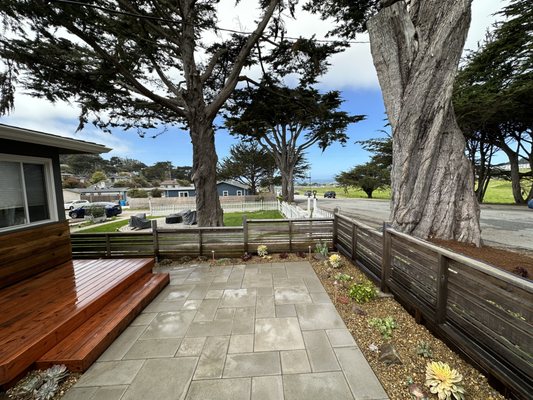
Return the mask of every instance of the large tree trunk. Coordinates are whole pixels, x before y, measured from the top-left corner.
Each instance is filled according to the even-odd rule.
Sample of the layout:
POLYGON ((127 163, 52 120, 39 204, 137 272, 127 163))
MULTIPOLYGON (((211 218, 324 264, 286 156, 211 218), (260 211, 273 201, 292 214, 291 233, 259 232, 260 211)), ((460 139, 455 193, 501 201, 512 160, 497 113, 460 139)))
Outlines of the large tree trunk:
POLYGON ((391 217, 393 228, 423 238, 453 239, 478 245, 482 242, 479 221, 479 206, 474 193, 474 183, 472 167, 465 155, 465 140, 457 124, 451 102, 454 79, 470 22, 471 0, 411 0, 408 8, 403 0, 382 9, 368 23, 373 60, 377 71, 389 120, 393 130, 392 203, 391 217))
POLYGON ((504 141, 499 142, 499 147, 504 151, 508 158, 510 167, 510 172, 512 192, 514 200, 516 204, 525 204, 526 202, 523 197, 522 193, 521 182, 519 167, 519 153, 510 148, 504 141))
POLYGON ((206 126, 200 123, 191 124, 190 136, 192 140, 193 150, 193 162, 192 177, 196 190, 196 203, 198 226, 223 226, 223 215, 217 190, 216 172, 217 158, 214 139, 214 133, 210 124, 206 126))

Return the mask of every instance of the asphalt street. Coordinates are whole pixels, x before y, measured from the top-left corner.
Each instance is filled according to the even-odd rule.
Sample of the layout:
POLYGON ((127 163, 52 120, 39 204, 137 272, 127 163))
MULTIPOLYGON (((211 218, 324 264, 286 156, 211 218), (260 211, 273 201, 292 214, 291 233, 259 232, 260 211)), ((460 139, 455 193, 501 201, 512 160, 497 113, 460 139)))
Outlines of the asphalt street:
MULTIPOLYGON (((529 209, 525 206, 503 205, 481 205, 481 218, 482 238, 485 244, 498 247, 509 247, 533 252, 533 209, 529 209)), ((389 220, 390 204, 389 200, 351 199, 329 199, 317 198, 318 207, 330 211, 337 207, 341 214, 350 216, 376 228, 382 227, 383 221, 389 220)), ((307 204, 307 198, 303 196, 296 196, 296 200, 303 209, 307 204)))

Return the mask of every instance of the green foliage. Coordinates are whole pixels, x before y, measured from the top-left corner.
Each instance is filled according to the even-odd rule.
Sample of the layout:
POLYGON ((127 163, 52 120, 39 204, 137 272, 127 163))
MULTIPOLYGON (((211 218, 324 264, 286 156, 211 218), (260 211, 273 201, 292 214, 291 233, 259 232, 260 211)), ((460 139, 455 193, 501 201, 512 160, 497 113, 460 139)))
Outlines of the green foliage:
POLYGON ((148 192, 144 190, 133 188, 135 189, 132 189, 128 190, 127 195, 132 198, 147 198, 148 196, 148 192))
POLYGON ((392 336, 393 330, 397 328, 396 322, 391 316, 383 318, 372 318, 369 322, 369 326, 374 327, 377 329, 385 340, 389 340, 392 336))
POLYGON ((105 208, 101 206, 92 206, 87 208, 86 209, 86 215, 89 215, 95 218, 99 218, 105 216, 105 208))
POLYGON ((265 84, 257 88, 245 88, 236 91, 232 98, 233 102, 225 119, 225 124, 231 134, 250 142, 258 142, 263 149, 272 155, 282 176, 282 193, 285 201, 291 201, 293 194, 288 192, 288 182, 293 182, 295 166, 302 158, 306 149, 314 145, 324 150, 333 143, 337 142, 343 144, 347 141, 347 126, 365 119, 363 115, 352 115, 340 110, 342 100, 339 91, 332 91, 322 94, 316 89, 303 86, 292 88, 275 84, 265 84))
POLYGON ((274 159, 270 153, 263 149, 261 149, 257 143, 240 143, 231 147, 229 156, 222 161, 218 169, 217 174, 218 178, 222 180, 231 179, 250 186, 250 190, 252 194, 256 194, 258 189, 261 184, 268 183, 273 179, 276 167, 274 159))
POLYGON ((358 303, 365 303, 374 299, 377 295, 377 291, 373 283, 367 279, 364 279, 361 281, 353 284, 350 288, 348 296, 358 303))
POLYGON ((150 191, 151 196, 155 198, 161 198, 163 193, 160 189, 156 188, 155 188, 150 191))
POLYGON ((366 193, 368 198, 372 198, 372 195, 375 190, 386 187, 390 185, 390 170, 381 166, 380 164, 371 161, 362 165, 355 166, 355 167, 348 171, 343 171, 335 177, 336 181, 343 187, 359 187, 366 193))
POLYGON ((421 341, 419 341, 417 345, 416 350, 417 355, 421 356, 425 358, 432 358, 433 356, 432 348, 429 342, 421 341))
POLYGON ((78 179, 74 177, 70 176, 71 177, 66 177, 62 182, 62 187, 65 188, 84 188, 87 186, 78 179))
POLYGON ((90 179, 90 181, 92 184, 96 184, 107 179, 106 174, 102 171, 95 171, 92 175, 90 179))
POLYGON ((334 278, 336 280, 344 282, 348 282, 354 279, 353 278, 353 277, 347 274, 341 273, 339 273, 335 275, 334 278))
POLYGON ((315 253, 320 254, 325 257, 328 257, 329 252, 328 245, 326 241, 319 240, 319 241, 315 246, 315 253))

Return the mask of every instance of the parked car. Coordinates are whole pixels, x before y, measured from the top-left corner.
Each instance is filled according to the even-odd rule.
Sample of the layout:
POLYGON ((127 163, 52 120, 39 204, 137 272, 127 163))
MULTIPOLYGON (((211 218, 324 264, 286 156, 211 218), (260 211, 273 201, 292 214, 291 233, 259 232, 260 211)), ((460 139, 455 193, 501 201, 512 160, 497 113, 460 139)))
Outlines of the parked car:
POLYGON ((88 210, 93 207, 104 207, 106 217, 112 217, 118 215, 122 213, 122 209, 120 205, 115 203, 107 202, 95 202, 93 203, 88 203, 74 209, 69 212, 69 216, 74 219, 79 218, 83 218, 88 210))
POLYGON ((324 198, 336 198, 336 192, 334 191, 326 191, 324 194, 324 198))
POLYGON ((87 200, 72 200, 72 201, 65 203, 64 204, 64 210, 72 210, 75 208, 77 208, 83 205, 89 204, 89 201, 87 200))

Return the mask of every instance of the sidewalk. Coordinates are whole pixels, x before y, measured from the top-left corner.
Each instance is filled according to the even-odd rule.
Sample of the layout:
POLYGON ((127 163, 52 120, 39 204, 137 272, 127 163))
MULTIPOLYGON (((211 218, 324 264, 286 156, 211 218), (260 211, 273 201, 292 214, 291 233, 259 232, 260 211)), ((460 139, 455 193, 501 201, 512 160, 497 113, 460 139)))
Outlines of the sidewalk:
POLYGON ((353 399, 384 400, 388 397, 357 346, 308 262, 297 262, 213 267, 202 265, 170 269, 171 283, 123 333, 65 396, 64 400, 165 400, 169 399, 206 400, 276 400, 353 399))

